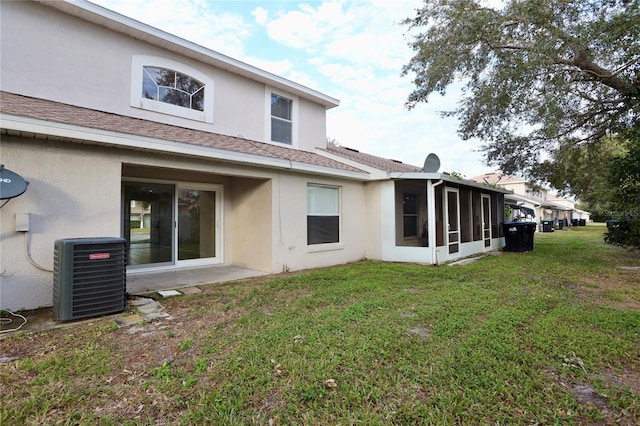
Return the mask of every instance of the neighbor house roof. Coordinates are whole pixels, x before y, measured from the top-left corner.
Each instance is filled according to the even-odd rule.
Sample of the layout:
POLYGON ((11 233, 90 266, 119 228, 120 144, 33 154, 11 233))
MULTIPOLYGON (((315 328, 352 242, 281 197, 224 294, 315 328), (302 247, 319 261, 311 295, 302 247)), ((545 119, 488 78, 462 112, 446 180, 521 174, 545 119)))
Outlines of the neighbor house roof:
POLYGON ((241 162, 243 157, 250 163, 263 162, 267 165, 269 159, 277 160, 273 164, 281 164, 300 163, 341 172, 352 173, 354 178, 366 178, 367 173, 353 166, 310 152, 214 133, 175 126, 51 101, 4 92, 0 92, 0 110, 2 121, 0 125, 4 132, 11 134, 33 133, 62 138, 64 133, 69 140, 117 145, 137 149, 156 149, 162 151, 224 159, 223 151, 246 155, 236 160, 241 162), (70 132, 70 130, 90 129, 89 132, 70 132))
POLYGON ((519 177, 495 172, 488 173, 471 178, 470 180, 481 183, 485 183, 491 185, 503 185, 513 183, 518 183, 527 182, 524 178, 519 177))

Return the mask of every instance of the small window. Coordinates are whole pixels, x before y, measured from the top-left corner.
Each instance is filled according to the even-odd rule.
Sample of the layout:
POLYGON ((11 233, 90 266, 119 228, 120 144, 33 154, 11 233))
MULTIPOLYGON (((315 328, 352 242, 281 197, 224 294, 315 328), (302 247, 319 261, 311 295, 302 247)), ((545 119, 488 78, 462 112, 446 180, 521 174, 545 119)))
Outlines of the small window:
POLYGON ((271 93, 271 141, 292 145, 293 141, 293 125, 292 112, 293 100, 287 98, 273 93, 271 93))
POLYGON ((174 105, 199 111, 204 111, 204 99, 205 85, 198 80, 185 74, 172 70, 164 68, 148 66, 143 66, 143 79, 142 96, 146 99, 150 99, 174 105))
POLYGON ((339 198, 340 192, 339 188, 309 184, 307 187, 307 235, 308 245, 335 243, 340 242, 340 211, 339 198))
POLYGON ((404 238, 413 238, 418 237, 419 198, 417 194, 411 193, 403 193, 403 206, 404 228, 404 238))

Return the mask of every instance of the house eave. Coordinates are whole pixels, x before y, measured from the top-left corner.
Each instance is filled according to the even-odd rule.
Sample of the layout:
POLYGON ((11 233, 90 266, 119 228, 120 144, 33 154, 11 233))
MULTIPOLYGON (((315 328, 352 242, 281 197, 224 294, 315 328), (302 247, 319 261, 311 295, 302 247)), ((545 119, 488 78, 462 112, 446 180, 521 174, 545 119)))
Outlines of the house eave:
POLYGON ((482 189, 488 191, 506 194, 513 194, 513 191, 502 188, 497 188, 473 181, 469 180, 460 179, 445 173, 432 173, 420 172, 405 173, 390 173, 390 179, 420 180, 442 180, 445 182, 458 184, 482 189))
POLYGON ((256 166, 275 169, 285 169, 300 172, 364 181, 369 179, 370 175, 365 172, 359 172, 347 170, 341 170, 284 158, 276 158, 247 153, 226 150, 159 139, 79 126, 4 114, 0 113, 0 128, 3 133, 40 138, 53 138, 57 140, 102 145, 127 149, 140 150, 208 159, 246 165, 256 166))
POLYGON ((38 3, 95 24, 163 48, 245 77, 272 87, 283 90, 318 103, 329 109, 339 106, 339 100, 330 96, 238 60, 138 21, 85 0, 61 0, 57 1, 45 0, 34 0, 38 3))

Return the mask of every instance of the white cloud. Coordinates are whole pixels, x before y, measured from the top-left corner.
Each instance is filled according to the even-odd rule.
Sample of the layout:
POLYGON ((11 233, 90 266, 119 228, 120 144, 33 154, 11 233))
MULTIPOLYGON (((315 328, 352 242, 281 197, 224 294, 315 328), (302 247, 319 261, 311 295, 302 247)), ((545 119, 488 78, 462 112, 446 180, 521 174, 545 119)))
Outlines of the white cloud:
POLYGON ((267 23, 269 16, 268 11, 261 7, 257 8, 251 12, 251 14, 255 19, 256 22, 261 25, 265 25, 267 23))
POLYGON ((252 32, 252 26, 245 21, 242 15, 222 11, 214 13, 207 1, 200 0, 91 0, 96 4, 101 5, 119 13, 180 37, 229 56, 238 58, 244 55, 244 46, 246 39, 250 37, 252 32))

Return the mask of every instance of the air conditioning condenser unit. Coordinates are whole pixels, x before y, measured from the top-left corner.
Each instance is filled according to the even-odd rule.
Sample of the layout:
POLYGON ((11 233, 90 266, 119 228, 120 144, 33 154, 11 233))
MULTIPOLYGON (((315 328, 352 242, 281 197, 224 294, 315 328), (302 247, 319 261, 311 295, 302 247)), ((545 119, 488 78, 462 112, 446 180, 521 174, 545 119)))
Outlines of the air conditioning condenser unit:
POLYGON ((57 319, 63 321, 110 314, 124 311, 126 304, 126 240, 122 238, 99 237, 101 238, 81 238, 56 240, 54 244, 53 307, 57 319))

